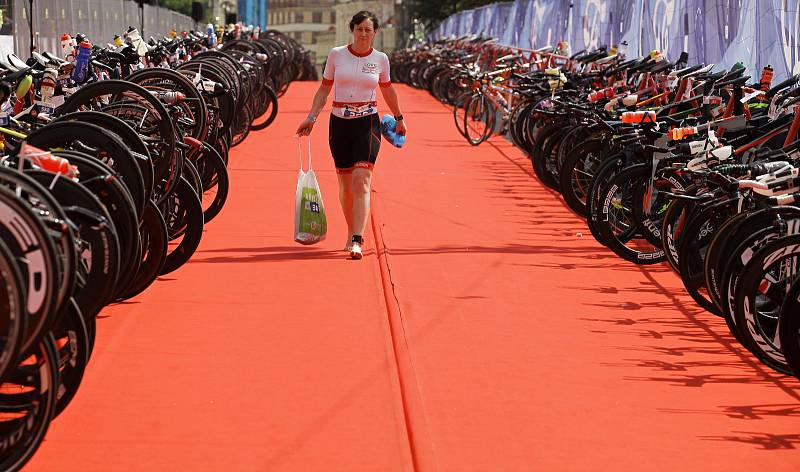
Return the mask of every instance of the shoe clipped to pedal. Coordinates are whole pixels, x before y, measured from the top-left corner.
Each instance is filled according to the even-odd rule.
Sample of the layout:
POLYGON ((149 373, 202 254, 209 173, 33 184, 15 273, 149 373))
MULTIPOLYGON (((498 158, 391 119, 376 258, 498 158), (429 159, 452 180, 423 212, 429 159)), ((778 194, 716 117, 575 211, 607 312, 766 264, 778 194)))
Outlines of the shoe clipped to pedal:
POLYGON ((396 130, 397 122, 393 116, 389 114, 385 114, 381 120, 381 133, 394 147, 402 148, 406 140, 406 136, 398 133, 396 130))

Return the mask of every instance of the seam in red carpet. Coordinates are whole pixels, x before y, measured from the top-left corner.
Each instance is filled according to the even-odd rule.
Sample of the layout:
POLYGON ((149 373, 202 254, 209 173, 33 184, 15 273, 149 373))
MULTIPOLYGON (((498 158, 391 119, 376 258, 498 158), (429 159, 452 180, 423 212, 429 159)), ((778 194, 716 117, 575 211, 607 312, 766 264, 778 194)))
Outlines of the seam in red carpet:
POLYGON ((391 339, 399 386, 411 461, 414 470, 433 470, 435 459, 427 427, 420 390, 412 359, 399 299, 396 293, 388 261, 388 254, 380 222, 379 197, 372 200, 370 216, 372 230, 375 240, 376 251, 389 325, 389 335, 391 339))

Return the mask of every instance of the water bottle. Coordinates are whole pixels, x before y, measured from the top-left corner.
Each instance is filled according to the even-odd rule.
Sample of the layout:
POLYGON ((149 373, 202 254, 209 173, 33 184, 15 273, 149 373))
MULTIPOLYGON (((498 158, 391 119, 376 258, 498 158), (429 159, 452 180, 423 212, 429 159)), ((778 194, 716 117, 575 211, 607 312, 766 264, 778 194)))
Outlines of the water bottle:
POLYGON ((621 121, 626 124, 654 123, 656 120, 656 112, 648 110, 643 111, 631 111, 622 113, 621 117, 621 121))
POLYGON ((40 92, 42 101, 47 102, 53 97, 56 85, 57 77, 57 71, 54 69, 49 67, 44 70, 40 85, 40 92))
POLYGON ((92 44, 86 40, 80 43, 77 58, 76 56, 75 66, 70 77, 77 83, 82 83, 86 80, 88 73, 88 66, 90 61, 92 49, 92 44))
POLYGON ((209 48, 213 48, 215 47, 217 42, 217 38, 214 27, 210 22, 209 24, 208 22, 206 31, 208 39, 208 44, 209 48))
POLYGON ((393 116, 389 114, 385 114, 381 120, 381 133, 390 143, 396 147, 401 148, 404 144, 407 136, 397 133, 396 128, 397 122, 393 116))
POLYGON ((64 34, 61 38, 62 55, 64 59, 71 62, 74 58, 75 52, 75 44, 73 38, 68 34, 64 34))
POLYGON ((766 92, 766 91, 770 90, 774 72, 770 64, 763 68, 761 79, 759 82, 759 87, 762 92, 766 92))
POLYGON ((135 28, 131 28, 127 34, 127 38, 130 44, 140 57, 145 56, 148 51, 147 45, 141 37, 140 32, 135 28))
POLYGON ((628 47, 628 45, 627 41, 622 41, 618 46, 617 48, 617 52, 618 56, 622 59, 624 59, 626 55, 628 47))

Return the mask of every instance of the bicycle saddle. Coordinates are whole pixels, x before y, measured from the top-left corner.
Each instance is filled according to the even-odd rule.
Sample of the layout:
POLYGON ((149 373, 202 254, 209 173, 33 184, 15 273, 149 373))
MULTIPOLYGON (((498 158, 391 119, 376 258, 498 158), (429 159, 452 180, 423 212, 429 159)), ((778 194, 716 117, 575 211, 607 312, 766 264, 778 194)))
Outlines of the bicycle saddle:
POLYGON ((584 48, 576 52, 569 57, 570 60, 580 60, 579 57, 583 55, 588 51, 584 48))
POLYGON ((51 62, 60 67, 61 66, 68 63, 69 62, 50 53, 45 51, 42 55, 51 62))
POLYGON ((575 59, 576 61, 584 63, 588 63, 593 62, 606 57, 608 52, 604 50, 598 50, 591 53, 587 54, 575 59))
POLYGON ((726 80, 715 83, 715 87, 723 87, 728 85, 739 86, 745 85, 751 76, 743 76, 735 78, 728 80, 726 80))
POLYGON ((17 67, 15 67, 10 63, 7 60, 3 55, 0 55, 0 67, 5 70, 11 72, 15 72, 19 70, 17 67))
POLYGON ((692 77, 698 80, 707 80, 711 78, 716 77, 714 80, 717 80, 723 77, 727 73, 724 71, 714 74, 710 72, 716 65, 712 63, 692 73, 688 74, 689 77, 692 77))
POLYGON ((731 70, 723 76, 720 80, 724 82, 726 82, 740 77, 744 74, 745 70, 745 68, 741 67, 743 68, 736 68, 731 70))
POLYGON ((616 54, 612 54, 614 55, 609 55, 598 59, 594 62, 598 65, 602 65, 607 63, 612 62, 618 58, 619 56, 616 54))
POLYGON ((687 67, 673 72, 674 76, 681 78, 696 72, 705 67, 703 64, 698 64, 693 66, 687 67))
POLYGON ((34 51, 33 53, 32 51, 32 58, 36 60, 37 63, 44 67, 48 66, 50 62, 46 57, 34 51))
POLYGON ((10 64, 11 64, 18 69, 23 69, 31 66, 28 65, 28 64, 23 61, 18 57, 12 53, 7 55, 8 60, 10 64))
POLYGON ((655 63, 653 66, 649 67, 649 71, 654 74, 664 72, 673 68, 675 64, 666 60, 659 63, 655 63))

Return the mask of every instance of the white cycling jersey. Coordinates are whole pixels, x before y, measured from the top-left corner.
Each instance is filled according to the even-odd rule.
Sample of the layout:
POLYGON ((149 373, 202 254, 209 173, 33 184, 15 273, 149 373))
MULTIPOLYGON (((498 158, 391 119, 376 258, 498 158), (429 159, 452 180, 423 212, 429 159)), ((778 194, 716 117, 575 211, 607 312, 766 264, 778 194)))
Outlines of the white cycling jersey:
POLYGON ((333 48, 328 56, 323 75, 323 84, 334 86, 334 94, 332 112, 335 116, 346 118, 356 118, 377 113, 377 106, 375 90, 377 86, 386 87, 391 86, 389 60, 386 54, 371 48, 368 53, 360 55, 354 52, 351 45, 347 45, 333 48))

